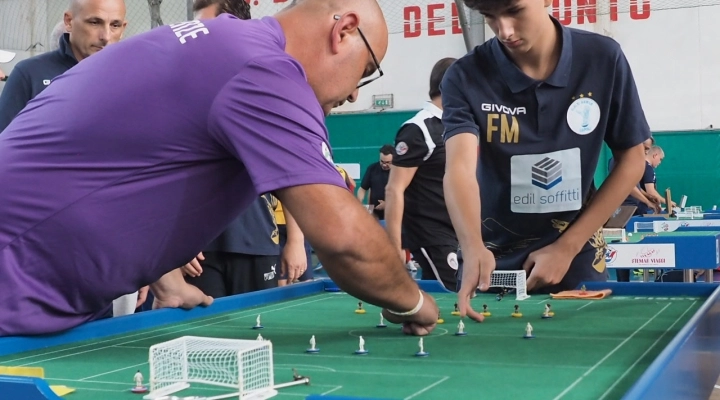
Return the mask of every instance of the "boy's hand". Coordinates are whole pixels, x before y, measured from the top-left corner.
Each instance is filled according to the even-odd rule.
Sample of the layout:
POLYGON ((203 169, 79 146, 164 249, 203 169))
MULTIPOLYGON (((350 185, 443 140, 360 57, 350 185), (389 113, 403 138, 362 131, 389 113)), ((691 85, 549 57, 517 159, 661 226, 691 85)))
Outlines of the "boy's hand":
POLYGON ((523 266, 527 276, 527 290, 530 291, 542 287, 560 283, 566 274, 571 264, 577 253, 557 242, 551 244, 529 254, 523 266))
POLYGON ((487 291, 490 285, 493 271, 495 270, 496 263, 494 254, 483 245, 475 246, 463 247, 463 259, 461 287, 458 292, 458 307, 461 317, 467 316, 476 321, 481 322, 484 320, 484 316, 471 307, 470 301, 478 287, 482 291, 487 291))
POLYGON ((199 261, 205 260, 204 256, 201 251, 198 256, 185 265, 181 267, 183 274, 192 277, 196 277, 201 275, 203 271, 202 267, 199 261))

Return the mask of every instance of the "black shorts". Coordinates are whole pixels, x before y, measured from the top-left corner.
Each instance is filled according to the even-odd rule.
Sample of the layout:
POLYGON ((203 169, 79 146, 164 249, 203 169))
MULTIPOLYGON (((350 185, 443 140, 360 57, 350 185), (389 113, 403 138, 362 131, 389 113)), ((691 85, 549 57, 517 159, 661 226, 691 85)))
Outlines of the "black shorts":
POLYGON ((457 291, 457 273, 458 269, 457 250, 457 246, 442 245, 440 246, 429 246, 411 250, 414 259, 421 267, 422 271, 421 280, 437 280, 448 290, 453 291, 457 291))
POLYGON ((201 262, 203 273, 197 277, 185 277, 186 281, 202 290, 205 294, 216 298, 278 287, 277 277, 280 271, 276 256, 261 256, 222 252, 204 252, 205 260, 201 262))

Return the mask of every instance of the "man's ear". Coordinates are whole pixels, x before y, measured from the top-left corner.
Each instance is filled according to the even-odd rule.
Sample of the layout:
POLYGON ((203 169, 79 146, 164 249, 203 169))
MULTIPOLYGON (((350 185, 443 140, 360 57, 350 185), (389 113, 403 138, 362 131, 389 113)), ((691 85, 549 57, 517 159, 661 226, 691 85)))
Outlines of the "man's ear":
POLYGON ((68 11, 64 12, 63 20, 66 32, 70 32, 72 29, 72 14, 68 11))
POLYGON ((336 21, 331 32, 331 51, 335 54, 337 54, 342 46, 352 43, 350 39, 353 33, 357 30, 359 23, 359 16, 354 12, 350 12, 333 17, 336 21))

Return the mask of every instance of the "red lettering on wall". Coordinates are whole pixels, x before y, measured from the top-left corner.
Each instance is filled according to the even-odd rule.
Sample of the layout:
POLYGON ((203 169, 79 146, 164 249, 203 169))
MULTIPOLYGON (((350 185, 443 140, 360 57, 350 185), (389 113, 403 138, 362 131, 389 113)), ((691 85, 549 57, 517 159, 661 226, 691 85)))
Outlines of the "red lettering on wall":
POLYGON ((567 25, 571 24, 572 20, 572 0, 563 0, 563 5, 561 10, 560 1, 562 0, 553 0, 552 9, 552 15, 563 25, 567 25))
POLYGON ((404 38, 420 37, 422 31, 421 20, 421 16, 422 12, 419 6, 409 6, 404 8, 404 38))
POLYGON ((630 15, 633 20, 641 20, 648 19, 650 15, 650 0, 630 0, 630 15), (638 7, 638 3, 641 3, 641 8, 638 7))
POLYGON ((596 0, 577 0, 578 24, 585 24, 585 17, 587 17, 589 23, 596 23, 596 16, 597 12, 596 7, 596 0))
POLYGON ((457 5, 454 1, 451 6, 451 11, 452 31, 451 29, 452 34, 462 34, 462 29, 460 25, 459 13, 458 10, 457 5))
POLYGON ((610 17, 611 21, 617 21, 618 19, 618 13, 617 0, 610 0, 610 17))
POLYGON ((435 24, 444 22, 445 18, 442 16, 436 16, 436 10, 440 10, 444 9, 445 5, 441 3, 439 4, 430 4, 427 6, 428 20, 428 36, 439 36, 445 34, 445 29, 436 29, 435 24))

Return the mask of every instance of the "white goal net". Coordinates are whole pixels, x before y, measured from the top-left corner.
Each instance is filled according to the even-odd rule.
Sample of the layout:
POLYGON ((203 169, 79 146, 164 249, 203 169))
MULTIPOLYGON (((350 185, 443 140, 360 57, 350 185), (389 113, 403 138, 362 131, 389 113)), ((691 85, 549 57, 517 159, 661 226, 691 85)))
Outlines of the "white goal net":
POLYGON ((143 397, 147 400, 153 400, 189 388, 191 383, 195 383, 229 388, 233 391, 226 395, 211 397, 216 399, 233 397, 242 400, 267 399, 277 394, 274 385, 272 353, 272 343, 268 341, 224 339, 189 336, 179 338, 151 346, 149 354, 150 376, 150 393, 143 397))
POLYGON ((491 278, 490 287, 503 288, 508 290, 513 289, 515 290, 516 300, 524 300, 530 297, 527 293, 526 280, 526 272, 522 269, 517 271, 494 271, 491 278))

